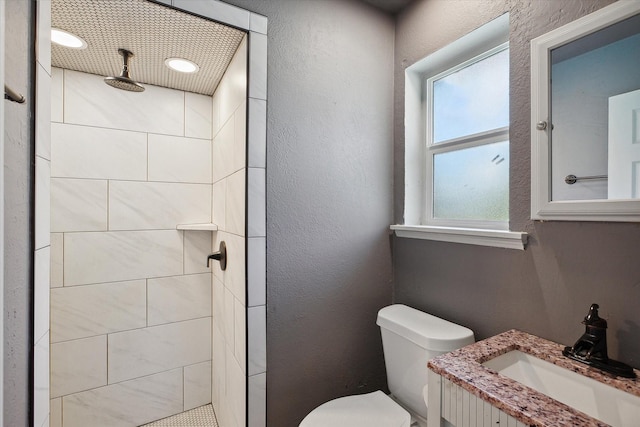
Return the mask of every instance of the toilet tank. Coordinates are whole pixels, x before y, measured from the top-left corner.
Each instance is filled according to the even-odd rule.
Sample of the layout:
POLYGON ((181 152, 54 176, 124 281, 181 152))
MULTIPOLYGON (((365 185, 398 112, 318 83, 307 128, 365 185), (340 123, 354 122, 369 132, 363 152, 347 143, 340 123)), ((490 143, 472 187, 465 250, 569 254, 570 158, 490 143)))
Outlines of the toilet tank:
POLYGON ((475 342, 473 332, 469 329, 404 305, 396 304, 381 309, 378 314, 377 322, 381 330, 388 385, 391 392, 398 402, 410 410, 425 418, 427 410, 423 396, 423 390, 427 383, 427 363, 429 359, 475 342))

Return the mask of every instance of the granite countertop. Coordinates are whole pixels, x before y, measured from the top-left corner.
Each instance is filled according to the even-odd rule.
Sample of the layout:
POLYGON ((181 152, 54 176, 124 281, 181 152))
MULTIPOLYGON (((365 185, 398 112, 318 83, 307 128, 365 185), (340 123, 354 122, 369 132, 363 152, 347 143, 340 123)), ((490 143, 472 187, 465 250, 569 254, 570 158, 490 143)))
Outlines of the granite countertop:
POLYGON ((608 426, 608 425, 498 373, 482 365, 485 361, 514 350, 518 350, 637 396, 640 396, 640 370, 634 370, 639 378, 631 379, 617 377, 562 356, 564 346, 518 330, 511 330, 432 359, 428 363, 428 368, 526 424, 539 427, 562 426, 582 427, 587 426, 608 426))

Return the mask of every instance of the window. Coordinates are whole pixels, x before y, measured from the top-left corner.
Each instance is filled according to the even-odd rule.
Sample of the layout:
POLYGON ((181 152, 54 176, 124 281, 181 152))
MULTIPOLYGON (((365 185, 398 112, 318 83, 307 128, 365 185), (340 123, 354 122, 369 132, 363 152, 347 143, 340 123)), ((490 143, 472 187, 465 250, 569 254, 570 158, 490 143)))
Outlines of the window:
POLYGON ((509 48, 504 44, 427 79, 425 84, 427 105, 426 118, 426 204, 423 222, 427 224, 497 229, 508 229, 509 144, 508 139, 509 111, 509 48))
POLYGON ((508 45, 509 15, 505 14, 407 68, 405 75, 405 199, 404 224, 391 226, 398 236, 511 248, 524 249, 527 237, 526 233, 508 231, 509 209, 509 53, 508 45))

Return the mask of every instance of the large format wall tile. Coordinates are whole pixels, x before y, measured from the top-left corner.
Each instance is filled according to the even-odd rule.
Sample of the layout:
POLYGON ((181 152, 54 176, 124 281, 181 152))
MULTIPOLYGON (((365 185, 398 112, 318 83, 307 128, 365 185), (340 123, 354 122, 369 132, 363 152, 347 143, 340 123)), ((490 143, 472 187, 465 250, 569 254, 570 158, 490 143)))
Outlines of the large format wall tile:
POLYGON ((102 386, 107 384, 107 337, 104 335, 95 337, 58 343, 51 345, 51 397, 57 397, 102 386))
POLYGON ((226 123, 232 116, 238 107, 245 101, 247 90, 247 43, 245 37, 235 54, 217 90, 220 91, 220 110, 219 117, 222 124, 226 123))
POLYGON ((52 68, 51 81, 51 122, 63 122, 63 117, 63 70, 59 68, 52 68))
POLYGON ((198 231, 184 231, 184 274, 209 273, 212 271, 207 266, 207 257, 212 251, 212 234, 208 232, 198 231))
POLYGON ((147 137, 144 133, 52 123, 52 177, 60 177, 100 179, 146 180, 147 174, 147 137))
POLYGON ((139 93, 117 90, 103 83, 103 77, 85 73, 65 70, 64 101, 64 122, 68 123, 117 129, 148 132, 171 135, 184 135, 184 92, 145 84, 146 91, 139 93))
POLYGON ((50 286, 50 247, 49 246, 36 250, 34 254, 34 294, 38 296, 34 300, 34 322, 33 326, 34 340, 39 341, 49 330, 50 304, 49 294, 50 286))
POLYGON ((148 138, 149 148, 149 181, 203 183, 211 183, 212 179, 211 153, 212 145, 211 139, 197 139, 162 135, 150 134, 148 138))
POLYGON ((211 273, 199 274, 152 279, 148 279, 148 325, 156 325, 211 316, 211 273))
POLYGON ((178 275, 183 272, 183 250, 182 233, 175 230, 161 230, 159 231, 134 231, 87 233, 69 233, 65 235, 64 262, 65 286, 109 282, 178 275))
POLYGON ((225 222, 226 226, 225 231, 241 236, 245 236, 245 186, 246 178, 245 176, 246 170, 242 169, 227 178, 226 191, 226 213, 225 222))
POLYGON ((59 287, 63 287, 63 251, 64 233, 51 233, 50 260, 51 263, 50 268, 50 284, 51 288, 59 287))
POLYGON ((51 232, 90 231, 107 231, 107 181, 101 180, 51 178, 51 232))
POLYGON ((212 139, 212 97, 189 92, 185 92, 185 136, 195 138, 212 139))
POLYGON ((205 318, 111 334, 108 341, 109 383, 113 383, 188 365, 207 361, 211 359, 211 317, 205 318))
POLYGON ((207 404, 211 402, 211 361, 184 367, 184 409, 185 411, 207 404))
POLYGON ((183 381, 182 368, 173 370, 80 393, 63 397, 64 422, 65 427, 131 427, 143 424, 181 412, 183 408, 183 381))
POLYGON ((34 393, 33 397, 34 409, 34 425, 44 426, 42 425, 50 426, 44 421, 48 418, 50 411, 50 353, 49 334, 45 333, 35 344, 34 349, 33 361, 34 373, 34 393))
POLYGON ((194 223, 206 223, 211 222, 211 186, 204 184, 191 184, 111 181, 109 187, 109 230, 116 230, 175 229, 177 224, 194 223))
POLYGON ((229 120, 224 124, 220 130, 215 136, 213 141, 212 152, 213 182, 216 182, 226 177, 234 172, 233 165, 234 167, 234 138, 235 126, 233 120, 229 120))
POLYGON ((56 342, 145 327, 146 323, 146 284, 144 280, 59 288, 51 289, 51 332, 52 342, 56 342))

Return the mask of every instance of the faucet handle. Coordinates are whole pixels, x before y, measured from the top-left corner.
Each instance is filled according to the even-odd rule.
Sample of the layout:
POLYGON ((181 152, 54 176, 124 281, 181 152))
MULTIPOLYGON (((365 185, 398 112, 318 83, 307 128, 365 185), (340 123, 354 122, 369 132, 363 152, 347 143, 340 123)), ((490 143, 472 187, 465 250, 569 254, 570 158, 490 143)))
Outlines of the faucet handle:
POLYGON ((606 320, 599 317, 598 313, 599 305, 594 303, 590 307, 589 311, 587 315, 582 323, 586 325, 586 326, 590 326, 598 328, 607 328, 607 324, 606 320))

